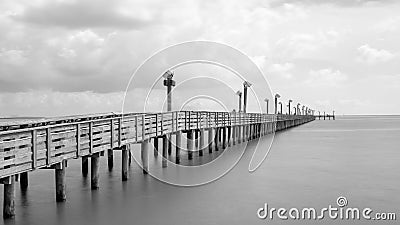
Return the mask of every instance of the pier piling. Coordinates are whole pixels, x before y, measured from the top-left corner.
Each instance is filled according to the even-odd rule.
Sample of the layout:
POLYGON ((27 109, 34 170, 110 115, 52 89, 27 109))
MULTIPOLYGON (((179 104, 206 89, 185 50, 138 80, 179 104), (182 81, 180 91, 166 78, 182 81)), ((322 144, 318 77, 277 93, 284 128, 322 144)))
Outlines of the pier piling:
POLYGON ((88 166, 89 162, 88 158, 90 157, 87 156, 83 156, 81 160, 82 161, 81 163, 82 175, 85 177, 87 177, 88 173, 88 166))
POLYGON ((28 172, 24 172, 20 174, 20 186, 21 190, 26 190, 28 186, 28 181, 29 179, 28 172))
POLYGON ((129 161, 128 156, 128 147, 127 145, 123 145, 121 150, 122 150, 122 168, 122 181, 127 181, 129 178, 128 165, 129 161))
POLYGON ((113 149, 108 149, 107 151, 108 167, 109 171, 112 171, 114 163, 112 162, 114 162, 113 149))
POLYGON ((2 179, 2 183, 4 184, 3 206, 3 218, 6 219, 13 218, 15 215, 15 180, 13 175, 2 179))
POLYGON ((193 136, 193 130, 188 130, 187 133, 187 146, 188 156, 188 160, 192 160, 193 158, 194 143, 193 136))
POLYGON ((163 145, 162 150, 162 168, 166 168, 167 166, 167 154, 168 148, 167 150, 168 146, 168 140, 166 135, 165 134, 162 138, 163 145))
POLYGON ((180 152, 182 143, 181 139, 182 137, 182 133, 183 132, 179 131, 177 132, 176 133, 176 150, 175 152, 176 164, 179 164, 180 162, 180 152))
POLYGON ((66 200, 66 188, 65 167, 65 161, 64 161, 60 163, 58 163, 55 167, 55 177, 56 195, 56 202, 62 202, 66 200))
POLYGON ((100 153, 93 153, 91 157, 91 189, 94 190, 98 189, 99 187, 99 163, 100 153))
POLYGON ((143 169, 143 174, 148 174, 148 154, 149 144, 150 140, 148 139, 146 140, 144 140, 141 144, 141 157, 143 169))

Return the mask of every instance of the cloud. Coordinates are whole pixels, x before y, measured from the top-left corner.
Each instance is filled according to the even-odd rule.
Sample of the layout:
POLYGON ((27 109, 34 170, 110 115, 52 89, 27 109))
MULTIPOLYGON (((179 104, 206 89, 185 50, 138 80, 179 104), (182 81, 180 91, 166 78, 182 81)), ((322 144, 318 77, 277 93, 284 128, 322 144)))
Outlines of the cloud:
POLYGON ((340 36, 339 32, 332 30, 328 30, 326 31, 321 31, 313 33, 298 33, 289 35, 278 40, 276 44, 276 48, 280 50, 279 54, 283 56, 295 58, 305 58, 321 49, 322 48, 326 48, 336 46, 337 43, 340 36))
POLYGON ((376 49, 371 47, 367 44, 363 45, 358 48, 359 57, 357 59, 358 61, 370 63, 376 63, 389 61, 395 57, 395 54, 390 52, 390 51, 383 49, 376 49))
POLYGON ((155 15, 142 13, 139 9, 133 8, 130 14, 125 13, 120 6, 122 1, 92 0, 87 1, 44 1, 41 5, 27 7, 21 14, 10 16, 18 21, 22 21, 26 23, 35 24, 43 26, 51 26, 62 27, 70 29, 75 29, 92 27, 107 27, 129 29, 138 29, 152 24, 155 19, 155 15))
POLYGON ((282 77, 288 79, 292 78, 293 76, 291 72, 293 70, 294 66, 294 64, 292 63, 287 62, 283 63, 275 63, 270 65, 267 69, 268 72, 282 77))
POLYGON ((273 0, 271 4, 275 6, 285 4, 291 3, 292 4, 313 5, 331 4, 345 7, 360 6, 370 5, 377 4, 383 4, 392 3, 396 1, 394 0, 323 0, 325 1, 317 0, 273 0))
POLYGON ((400 28, 400 16, 392 16, 390 17, 385 19, 381 21, 380 21, 373 26, 373 30, 380 32, 391 32, 398 31, 400 28))
POLYGON ((309 73, 309 77, 305 82, 307 85, 315 87, 332 87, 337 86, 348 79, 347 75, 338 70, 335 71, 329 68, 325 69, 323 69, 315 71, 316 70, 311 70, 309 73))

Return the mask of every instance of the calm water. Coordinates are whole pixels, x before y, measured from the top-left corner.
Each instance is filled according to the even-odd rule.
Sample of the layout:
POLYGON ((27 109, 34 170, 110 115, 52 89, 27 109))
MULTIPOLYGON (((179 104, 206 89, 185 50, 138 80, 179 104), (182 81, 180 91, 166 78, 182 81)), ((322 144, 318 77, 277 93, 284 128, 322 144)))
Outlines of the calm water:
MULTIPOLYGON (((121 183, 120 152, 115 153, 115 166, 113 172, 109 172, 106 165, 106 157, 101 157, 100 190, 90 191, 90 179, 81 177, 79 160, 71 160, 67 169, 67 202, 56 204, 54 194, 54 172, 50 170, 40 170, 30 173, 29 187, 27 193, 22 193, 16 185, 16 219, 9 221, 1 221, 0 223, 40 225, 47 224, 139 224, 143 225, 168 224, 284 224, 372 224, 374 221, 335 221, 328 219, 320 221, 299 221, 259 220, 256 215, 257 209, 267 203, 272 207, 298 208, 307 207, 323 208, 330 204, 335 205, 337 196, 346 196, 351 207, 370 208, 382 212, 396 212, 400 217, 400 117, 346 117, 333 121, 316 121, 276 134, 271 151, 267 159, 255 173, 249 173, 247 168, 257 142, 250 142, 241 160, 227 175, 216 181, 206 185, 188 188, 172 186, 161 182, 149 176, 144 176, 138 166, 134 163, 130 166, 131 180, 121 183)), ((261 147, 267 149, 269 138, 261 138, 261 147)), ((387 224, 398 224, 398 222, 381 222, 387 224)), ((240 145, 227 151, 234 151, 240 145)))

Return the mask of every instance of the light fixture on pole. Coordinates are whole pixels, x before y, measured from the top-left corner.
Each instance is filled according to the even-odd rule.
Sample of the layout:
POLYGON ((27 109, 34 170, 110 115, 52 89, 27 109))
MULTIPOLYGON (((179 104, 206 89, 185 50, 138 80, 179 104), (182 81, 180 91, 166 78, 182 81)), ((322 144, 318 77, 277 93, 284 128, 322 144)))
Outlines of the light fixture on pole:
POLYGON ((294 101, 290 99, 288 102, 288 113, 290 116, 291 112, 291 102, 292 102, 294 101))
POLYGON ((300 113, 300 103, 298 103, 297 106, 297 113, 295 114, 299 115, 300 113))
POLYGON ((175 82, 176 81, 172 80, 174 73, 169 70, 163 74, 164 80, 164 86, 168 87, 167 88, 167 111, 171 111, 172 109, 172 95, 171 90, 172 92, 172 87, 175 86, 175 82))
POLYGON ((278 98, 282 97, 278 94, 276 94, 275 97, 275 114, 278 114, 278 98))
POLYGON ((266 112, 268 115, 269 107, 269 100, 270 99, 266 98, 264 100, 266 103, 266 112))
POLYGON ((242 97, 242 92, 241 91, 237 91, 236 94, 237 95, 239 96, 239 105, 238 103, 239 111, 238 111, 240 114, 241 110, 241 105, 242 99, 241 101, 242 97))
POLYGON ((246 81, 243 84, 244 90, 243 95, 244 93, 244 103, 243 110, 245 114, 247 111, 247 89, 249 86, 250 88, 252 84, 250 82, 246 81))
POLYGON ((283 106, 282 102, 279 102, 280 106, 280 114, 283 114, 283 109, 282 104, 283 106))

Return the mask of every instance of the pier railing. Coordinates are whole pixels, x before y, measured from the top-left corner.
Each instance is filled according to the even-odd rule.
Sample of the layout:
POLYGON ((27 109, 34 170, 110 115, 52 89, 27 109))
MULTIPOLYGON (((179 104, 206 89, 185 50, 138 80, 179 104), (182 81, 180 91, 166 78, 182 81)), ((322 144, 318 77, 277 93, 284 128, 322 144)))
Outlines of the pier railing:
POLYGON ((0 126, 0 178, 56 164, 65 160, 89 155, 110 149, 119 148, 124 145, 132 143, 138 143, 150 138, 180 131, 252 124, 290 120, 304 119, 310 116, 309 120, 313 120, 313 116, 293 115, 277 115, 253 113, 221 112, 187 111, 175 111, 162 113, 139 113, 117 114, 113 113, 107 114, 43 119, 34 121, 5 123, 0 126))

